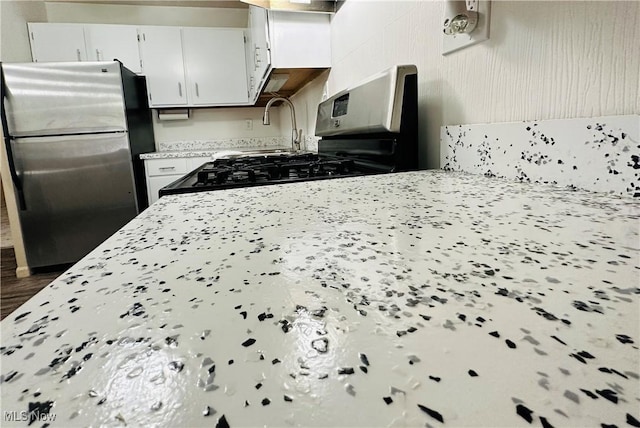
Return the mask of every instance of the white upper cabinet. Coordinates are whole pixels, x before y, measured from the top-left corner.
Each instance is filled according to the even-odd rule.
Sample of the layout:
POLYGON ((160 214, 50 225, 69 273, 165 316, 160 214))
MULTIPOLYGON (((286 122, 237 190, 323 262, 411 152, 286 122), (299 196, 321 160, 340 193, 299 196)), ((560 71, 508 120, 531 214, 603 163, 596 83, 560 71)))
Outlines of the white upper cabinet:
POLYGON ((146 77, 150 106, 156 107, 182 106, 187 105, 187 92, 183 56, 180 27, 145 26, 139 29, 140 41, 140 49, 144 73, 146 77))
POLYGON ((87 61, 83 24, 62 24, 40 23, 29 23, 28 28, 33 62, 81 61, 87 61))
POLYGON ((182 28, 182 44, 184 56, 184 64, 187 77, 187 92, 190 105, 235 105, 248 103, 247 68, 245 50, 244 30, 231 28, 192 28, 182 28))
POLYGON ((91 24, 84 27, 87 50, 87 56, 90 61, 108 61, 116 59, 123 63, 124 66, 136 73, 141 73, 141 64, 138 43, 138 34, 136 26, 123 25, 95 24, 91 24))
POLYGON ((249 70, 259 84, 267 73, 270 63, 270 58, 267 21, 267 12, 265 9, 253 6, 249 7, 249 26, 251 34, 250 52, 252 56, 251 61, 253 68, 249 70))
POLYGON ((331 66, 330 34, 330 19, 327 14, 272 11, 271 9, 268 13, 268 25, 270 45, 271 61, 272 68, 327 68, 331 66))

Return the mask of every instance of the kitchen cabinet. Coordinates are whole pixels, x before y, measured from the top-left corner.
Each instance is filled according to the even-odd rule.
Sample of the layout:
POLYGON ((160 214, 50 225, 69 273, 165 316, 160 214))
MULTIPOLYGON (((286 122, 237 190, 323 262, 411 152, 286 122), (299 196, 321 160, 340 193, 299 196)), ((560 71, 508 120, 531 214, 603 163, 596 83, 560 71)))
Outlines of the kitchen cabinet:
POLYGON ((267 10, 259 7, 250 6, 249 10, 247 54, 247 66, 248 70, 250 99, 255 102, 260 88, 263 86, 271 61, 269 48, 267 18, 267 10))
POLYGON ((142 58, 143 69, 146 79, 150 106, 154 107, 175 106, 187 106, 186 80, 184 66, 181 33, 181 27, 144 26, 139 29, 140 41, 140 50, 142 58))
POLYGON ((116 59, 123 63, 124 66, 136 73, 141 73, 141 63, 138 42, 138 32, 136 26, 124 25, 94 24, 84 26, 84 31, 87 50, 87 58, 91 61, 108 61, 116 59))
POLYGON ((213 160, 216 156, 203 156, 182 158, 150 159, 145 160, 145 168, 146 180, 149 204, 150 205, 159 199, 159 190, 163 187, 182 177, 205 163, 213 160))
POLYGON ((159 199, 159 190, 163 187, 178 179, 189 172, 189 165, 186 158, 169 158, 167 159, 151 159, 145 160, 145 169, 148 197, 150 205, 159 199))
POLYGON ((28 28, 33 62, 81 61, 86 61, 87 57, 83 24, 28 23, 28 28))
POLYGON ((136 27, 127 25, 92 24, 29 23, 28 25, 32 56, 33 62, 82 61, 108 61, 116 59, 122 62, 124 66, 137 73, 141 73, 141 68, 136 27))
POLYGON ((247 71, 245 52, 245 38, 243 29, 227 28, 194 28, 182 28, 182 45, 184 57, 184 66, 187 82, 187 95, 190 106, 248 104, 247 71))
POLYGON ((330 19, 327 14, 270 11, 254 6, 250 6, 248 24, 250 44, 248 64, 250 73, 249 82, 254 84, 250 94, 250 101, 263 107, 271 96, 268 92, 276 92, 283 97, 291 96, 307 83, 329 68, 331 64, 330 35, 330 19), (279 80, 279 85, 273 85, 279 80))

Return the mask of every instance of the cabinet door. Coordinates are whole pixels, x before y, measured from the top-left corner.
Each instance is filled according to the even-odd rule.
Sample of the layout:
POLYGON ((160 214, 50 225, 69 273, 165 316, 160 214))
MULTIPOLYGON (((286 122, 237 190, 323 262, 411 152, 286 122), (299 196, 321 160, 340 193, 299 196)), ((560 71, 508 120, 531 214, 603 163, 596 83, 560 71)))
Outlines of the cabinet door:
POLYGON ((32 58, 33 62, 81 61, 87 60, 84 33, 82 24, 31 23, 28 24, 32 58))
POLYGON ((256 84, 260 83, 267 72, 270 64, 270 55, 268 39, 267 14, 267 10, 259 7, 250 6, 249 13, 249 26, 251 34, 251 50, 253 57, 253 69, 249 71, 253 76, 256 84))
POLYGON ((271 56, 271 65, 275 68, 326 68, 331 66, 330 29, 330 19, 328 14, 273 11, 269 10, 268 15, 271 56))
POLYGON ((123 65, 132 71, 137 73, 141 73, 140 57, 138 43, 138 35, 136 26, 122 25, 91 24, 85 26, 85 37, 87 48, 87 55, 89 60, 98 61, 110 61, 116 59, 123 63, 123 65))
POLYGON ((187 98, 180 27, 160 27, 150 26, 140 28, 140 48, 144 73, 146 77, 150 106, 154 107, 171 106, 181 106, 187 104, 187 98))
POLYGON ((177 180, 183 176, 182 174, 178 175, 167 175, 159 176, 147 177, 147 186, 149 205, 150 205, 159 199, 159 190, 169 184, 177 180))
POLYGON ((183 42, 185 69, 187 74, 189 102, 190 105, 221 105, 248 104, 246 64, 245 56, 244 33, 243 29, 219 28, 183 28, 183 42))

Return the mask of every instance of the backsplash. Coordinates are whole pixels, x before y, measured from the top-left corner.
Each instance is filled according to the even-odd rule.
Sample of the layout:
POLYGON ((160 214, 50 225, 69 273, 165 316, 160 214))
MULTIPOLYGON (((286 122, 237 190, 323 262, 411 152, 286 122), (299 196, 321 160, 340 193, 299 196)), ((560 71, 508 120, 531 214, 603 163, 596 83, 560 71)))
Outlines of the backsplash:
POLYGON ((255 138, 223 139, 215 140, 189 140, 183 141, 161 142, 157 142, 157 148, 159 152, 170 151, 185 151, 206 150, 233 149, 265 148, 273 146, 279 147, 289 145, 290 141, 290 137, 257 137, 255 138))
POLYGON ((461 171, 537 183, 549 183, 595 191, 612 193, 625 196, 640 197, 640 115, 617 116, 465 125, 441 126, 441 168, 454 171, 461 171))
MULTIPOLYGON (((214 140, 189 140, 183 141, 161 142, 157 143, 158 152, 208 151, 213 151, 223 149, 238 149, 267 148, 272 147, 276 148, 289 147, 291 143, 290 137, 259 137, 255 138, 226 139, 214 140)), ((318 137, 310 136, 304 136, 301 145, 301 149, 304 150, 316 152, 318 148, 318 137)))

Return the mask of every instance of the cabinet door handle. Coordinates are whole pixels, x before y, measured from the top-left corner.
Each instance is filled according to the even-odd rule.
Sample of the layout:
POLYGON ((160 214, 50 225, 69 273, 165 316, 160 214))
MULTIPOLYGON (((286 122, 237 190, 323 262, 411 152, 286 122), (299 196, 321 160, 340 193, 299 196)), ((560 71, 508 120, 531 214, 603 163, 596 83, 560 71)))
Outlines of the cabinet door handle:
POLYGON ((199 97, 199 88, 198 83, 195 83, 195 86, 196 96, 199 97))
POLYGON ((174 170, 176 168, 173 166, 169 166, 171 167, 160 167, 159 170, 164 171, 170 170, 174 170))
POLYGON ((99 49, 96 49, 96 57, 99 62, 100 60, 100 54, 99 49))
POLYGON ((181 98, 183 94, 182 93, 182 86, 180 82, 178 82, 179 95, 181 98))
POLYGON ((79 48, 75 51, 77 52, 77 57, 78 61, 81 61, 81 52, 79 48))

